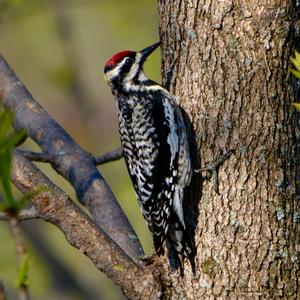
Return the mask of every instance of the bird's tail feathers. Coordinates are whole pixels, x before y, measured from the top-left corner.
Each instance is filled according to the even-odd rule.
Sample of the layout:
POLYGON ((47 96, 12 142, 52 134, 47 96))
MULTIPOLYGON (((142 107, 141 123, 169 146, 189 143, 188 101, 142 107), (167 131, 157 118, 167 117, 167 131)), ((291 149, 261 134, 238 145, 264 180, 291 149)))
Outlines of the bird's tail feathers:
POLYGON ((182 276, 183 276, 183 269, 184 259, 187 258, 191 265, 192 271, 195 276, 196 272, 196 267, 195 263, 196 249, 193 241, 188 232, 181 224, 178 220, 173 223, 169 225, 169 229, 168 233, 167 240, 168 255, 171 267, 176 270, 179 268, 182 276))

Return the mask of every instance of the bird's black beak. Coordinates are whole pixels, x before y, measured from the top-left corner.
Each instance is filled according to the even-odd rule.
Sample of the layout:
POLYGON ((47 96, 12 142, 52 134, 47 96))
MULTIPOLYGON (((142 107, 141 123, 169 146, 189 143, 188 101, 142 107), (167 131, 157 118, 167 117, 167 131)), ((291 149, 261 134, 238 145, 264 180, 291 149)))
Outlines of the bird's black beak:
POLYGON ((160 46, 161 42, 158 42, 140 51, 141 57, 141 61, 145 61, 148 56, 157 48, 160 46))

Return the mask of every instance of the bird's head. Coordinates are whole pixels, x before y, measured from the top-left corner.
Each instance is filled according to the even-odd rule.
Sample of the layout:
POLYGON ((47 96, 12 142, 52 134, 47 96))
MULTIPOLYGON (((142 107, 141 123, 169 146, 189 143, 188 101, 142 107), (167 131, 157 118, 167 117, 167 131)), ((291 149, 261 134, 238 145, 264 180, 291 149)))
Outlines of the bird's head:
POLYGON ((111 57, 106 63, 104 67, 104 76, 106 80, 111 86, 116 85, 122 85, 128 82, 135 81, 142 81, 146 79, 143 72, 143 65, 147 57, 160 45, 160 41, 142 50, 137 52, 133 51, 123 51, 116 54, 111 57))

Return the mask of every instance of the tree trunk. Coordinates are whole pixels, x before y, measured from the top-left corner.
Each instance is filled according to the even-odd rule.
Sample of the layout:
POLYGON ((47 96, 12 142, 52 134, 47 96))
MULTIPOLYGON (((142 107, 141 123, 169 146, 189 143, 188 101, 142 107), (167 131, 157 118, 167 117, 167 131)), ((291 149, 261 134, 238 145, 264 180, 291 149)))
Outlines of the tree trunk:
POLYGON ((288 33, 291 19, 287 1, 271 0, 267 1, 201 0, 159 0, 160 32, 163 45, 163 76, 166 81, 167 72, 174 67, 171 93, 179 97, 180 103, 192 120, 199 149, 202 167, 207 165, 228 149, 234 149, 235 153, 219 168, 219 195, 215 192, 211 181, 204 181, 200 195, 196 235, 198 272, 195 278, 188 271, 183 279, 171 277, 169 294, 172 299, 211 299, 219 297, 223 299, 300 299, 299 275, 299 221, 299 182, 295 181, 300 176, 299 153, 299 114, 292 109, 287 78, 287 66, 289 55, 288 33))

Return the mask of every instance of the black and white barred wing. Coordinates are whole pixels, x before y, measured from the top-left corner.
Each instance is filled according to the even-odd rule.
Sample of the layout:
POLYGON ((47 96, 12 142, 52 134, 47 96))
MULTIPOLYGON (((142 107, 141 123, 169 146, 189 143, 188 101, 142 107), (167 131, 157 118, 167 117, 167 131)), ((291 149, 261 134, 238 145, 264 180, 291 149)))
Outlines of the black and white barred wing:
POLYGON ((159 145, 157 133, 153 125, 153 120, 152 116, 142 103, 138 103, 134 105, 126 101, 119 101, 118 106, 119 104, 119 128, 124 155, 127 167, 143 214, 151 232, 153 232, 152 225, 153 214, 156 197, 155 192, 158 188, 156 175, 157 169, 157 163, 159 155, 159 145))
POLYGON ((150 99, 148 104, 136 102, 136 105, 130 107, 128 103, 124 103, 120 110, 119 118, 121 138, 126 162, 138 199, 140 203, 142 212, 153 235, 155 249, 158 254, 164 253, 163 246, 169 227, 171 214, 175 213, 182 224, 180 228, 184 227, 184 220, 182 206, 183 194, 183 190, 190 180, 190 167, 185 164, 190 162, 189 156, 185 129, 178 106, 172 101, 174 100, 159 92, 150 99), (184 164, 183 160, 187 160, 184 164))

